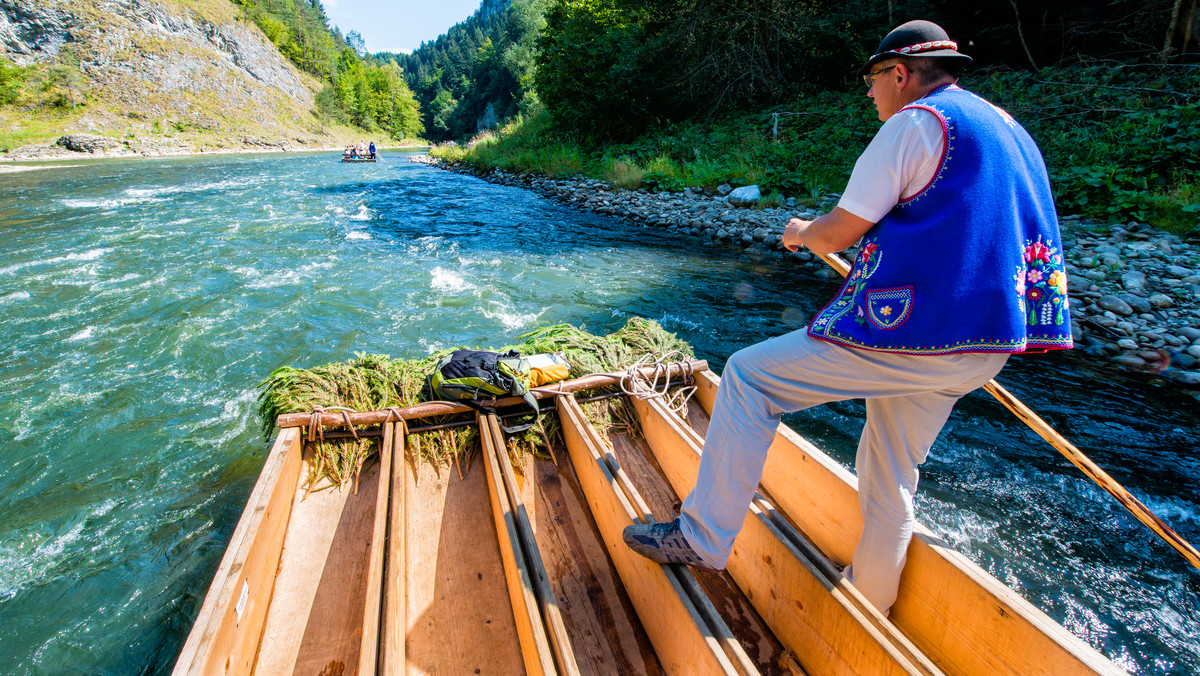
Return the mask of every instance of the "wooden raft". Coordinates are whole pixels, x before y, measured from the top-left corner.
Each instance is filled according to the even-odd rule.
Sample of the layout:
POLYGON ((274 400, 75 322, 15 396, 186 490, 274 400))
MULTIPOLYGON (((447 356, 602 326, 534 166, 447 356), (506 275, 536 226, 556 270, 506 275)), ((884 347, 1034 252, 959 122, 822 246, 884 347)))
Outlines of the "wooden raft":
POLYGON ((459 477, 451 469, 411 464, 404 451, 412 436, 406 419, 383 418, 380 460, 364 468, 356 495, 347 488, 306 492, 305 448, 295 427, 280 431, 174 670, 176 674, 424 674, 445 673, 560 674, 1119 674, 1119 669, 973 564, 919 528, 890 619, 879 614, 841 575, 862 529, 853 477, 785 426, 780 427, 763 479, 725 573, 654 564, 625 547, 620 532, 629 524, 670 519, 694 482, 718 378, 705 370, 696 370, 698 393, 684 421, 655 399, 633 400, 644 438, 597 432, 567 386, 552 394, 566 445, 555 452, 556 462, 525 457, 515 463, 494 416, 476 416, 483 450, 459 477))

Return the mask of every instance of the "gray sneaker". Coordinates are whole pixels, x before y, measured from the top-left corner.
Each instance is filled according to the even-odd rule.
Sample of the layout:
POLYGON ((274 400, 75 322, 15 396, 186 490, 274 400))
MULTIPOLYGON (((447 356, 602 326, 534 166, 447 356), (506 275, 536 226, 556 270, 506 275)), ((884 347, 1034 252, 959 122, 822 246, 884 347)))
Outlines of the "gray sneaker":
POLYGON ((642 556, 662 564, 673 563, 685 564, 701 570, 716 570, 704 562, 698 553, 690 546, 680 530, 679 517, 671 521, 649 524, 638 524, 627 526, 623 532, 623 540, 631 549, 642 556))

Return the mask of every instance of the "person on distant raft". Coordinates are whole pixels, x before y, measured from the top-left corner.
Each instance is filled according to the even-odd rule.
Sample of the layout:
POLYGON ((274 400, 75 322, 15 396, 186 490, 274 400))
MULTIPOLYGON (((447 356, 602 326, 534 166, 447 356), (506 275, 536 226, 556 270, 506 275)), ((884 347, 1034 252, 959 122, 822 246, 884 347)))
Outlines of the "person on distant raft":
POLYGON ((958 399, 990 381, 1013 354, 1073 347, 1060 233, 1044 160, 1030 136, 1007 112, 956 85, 959 71, 969 60, 938 24, 913 20, 892 30, 860 71, 883 125, 857 162, 837 208, 814 220, 790 219, 781 238, 787 249, 832 253, 860 243, 850 274, 834 299, 815 315, 808 327, 741 350, 731 356, 723 372, 695 486, 675 521, 626 527, 623 540, 635 551, 653 560, 722 570, 745 518, 781 415, 827 402, 866 398, 866 420, 855 459, 864 529, 845 576, 883 613, 894 603, 914 524, 913 500, 920 466, 958 399))
POLYGON ((376 159, 376 146, 373 140, 369 144, 369 157, 372 159, 376 159))

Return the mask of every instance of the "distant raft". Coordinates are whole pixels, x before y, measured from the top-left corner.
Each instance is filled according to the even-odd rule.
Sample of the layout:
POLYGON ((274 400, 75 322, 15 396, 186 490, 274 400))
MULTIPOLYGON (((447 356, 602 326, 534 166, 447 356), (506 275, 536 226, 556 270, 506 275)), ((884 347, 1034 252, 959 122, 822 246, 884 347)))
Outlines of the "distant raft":
POLYGON ((342 162, 352 163, 367 162, 377 162, 377 156, 372 157, 350 156, 343 156, 341 159, 342 162))

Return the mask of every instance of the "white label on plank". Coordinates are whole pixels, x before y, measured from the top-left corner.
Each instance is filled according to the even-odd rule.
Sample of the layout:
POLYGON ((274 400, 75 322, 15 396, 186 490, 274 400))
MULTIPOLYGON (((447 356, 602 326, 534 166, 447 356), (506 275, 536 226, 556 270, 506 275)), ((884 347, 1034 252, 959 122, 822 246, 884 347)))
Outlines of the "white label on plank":
POLYGON ((244 581, 243 587, 236 605, 235 610, 237 618, 237 622, 240 623, 241 618, 245 608, 248 598, 248 594, 249 590, 248 581, 244 581))

